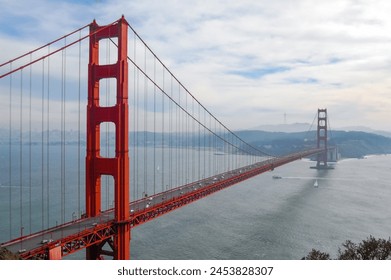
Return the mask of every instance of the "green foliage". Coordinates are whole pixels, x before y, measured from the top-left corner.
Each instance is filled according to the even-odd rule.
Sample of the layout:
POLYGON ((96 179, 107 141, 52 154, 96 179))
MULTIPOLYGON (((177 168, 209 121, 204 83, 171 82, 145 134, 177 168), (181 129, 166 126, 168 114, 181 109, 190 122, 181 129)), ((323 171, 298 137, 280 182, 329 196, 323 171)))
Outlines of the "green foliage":
MULTIPOLYGON (((343 249, 339 248, 338 253, 338 260, 391 260, 391 239, 386 240, 381 238, 377 239, 371 236, 357 244, 349 240, 345 241, 342 245, 343 249)), ((305 257, 302 259, 309 260, 329 260, 331 256, 327 253, 324 253, 314 249, 305 257)))

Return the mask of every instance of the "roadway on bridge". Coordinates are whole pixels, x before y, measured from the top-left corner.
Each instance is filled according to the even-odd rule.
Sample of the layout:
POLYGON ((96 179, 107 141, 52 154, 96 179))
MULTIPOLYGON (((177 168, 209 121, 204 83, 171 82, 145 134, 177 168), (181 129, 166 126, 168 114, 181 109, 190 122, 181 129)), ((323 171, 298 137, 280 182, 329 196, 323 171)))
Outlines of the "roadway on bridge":
MULTIPOLYGON (((34 249, 53 244, 61 244, 61 240, 68 236, 75 235, 84 231, 90 231, 101 224, 106 224, 114 220, 114 208, 101 213, 102 214, 96 217, 83 218, 66 223, 66 224, 55 227, 27 236, 10 241, 1 245, 14 253, 22 253, 34 250, 34 249)), ((214 176, 157 194, 145 197, 139 200, 130 203, 130 210, 129 217, 130 217, 164 202, 180 198, 180 197, 185 196, 203 189, 220 181, 223 181, 261 166, 269 165, 274 160, 266 160, 261 162, 245 167, 230 171, 214 176)))
MULTIPOLYGON (((324 152, 323 148, 317 148, 295 153, 278 158, 272 158, 250 165, 220 174, 198 181, 157 194, 145 197, 141 199, 130 203, 129 212, 129 219, 125 221, 133 227, 155 218, 167 212, 175 210, 178 201, 187 201, 180 205, 180 207, 214 192, 267 171, 272 170, 277 167, 313 154, 324 152), (174 206, 166 211, 158 209, 163 209, 169 205, 174 206), (140 221, 137 217, 148 217, 140 221), (186 199, 192 197, 192 199, 186 199)), ((83 218, 33 234, 12 240, 0 245, 15 253, 21 253, 28 258, 32 256, 29 252, 38 250, 41 252, 47 249, 59 246, 63 248, 70 242, 77 242, 77 238, 84 234, 88 234, 103 227, 111 227, 115 222, 114 209, 110 209, 95 217, 83 218)), ((84 246, 77 247, 76 251, 89 245, 84 244, 84 246)))

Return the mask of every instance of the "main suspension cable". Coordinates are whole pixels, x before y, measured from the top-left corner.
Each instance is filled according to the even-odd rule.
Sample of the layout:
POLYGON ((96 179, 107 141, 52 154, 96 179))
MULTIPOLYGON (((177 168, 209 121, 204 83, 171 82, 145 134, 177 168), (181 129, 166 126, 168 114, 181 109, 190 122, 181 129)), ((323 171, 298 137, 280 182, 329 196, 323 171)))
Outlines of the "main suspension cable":
MULTIPOLYGON (((228 128, 222 123, 205 107, 201 104, 198 100, 176 77, 166 66, 158 57, 146 43, 139 35, 129 23, 128 22, 128 26, 137 37, 150 52, 168 72, 172 77, 198 104, 222 126, 242 142, 249 146, 252 150, 253 149, 259 153, 265 155, 265 156, 274 157, 274 156, 267 153, 256 148, 252 146, 246 142, 235 133, 228 128)), ((153 80, 143 71, 136 65, 134 66, 138 67, 141 72, 148 77, 148 78, 153 84, 153 80)), ((172 101, 184 111, 189 114, 188 112, 187 112, 173 100, 172 101)), ((154 83, 155 87, 156 86, 164 93, 158 85, 154 83)), ((134 65, 134 62, 128 57, 128 58, 134 65)), ((193 118, 195 121, 194 117, 193 118)))

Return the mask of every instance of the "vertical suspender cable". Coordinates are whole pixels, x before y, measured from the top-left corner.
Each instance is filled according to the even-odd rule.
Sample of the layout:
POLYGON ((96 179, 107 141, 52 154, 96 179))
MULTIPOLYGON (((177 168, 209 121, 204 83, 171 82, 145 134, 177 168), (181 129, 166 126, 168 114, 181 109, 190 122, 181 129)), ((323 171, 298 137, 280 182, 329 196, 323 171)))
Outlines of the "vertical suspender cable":
POLYGON ((45 167, 44 162, 45 164, 44 157, 44 128, 45 130, 44 122, 45 106, 44 102, 45 98, 45 60, 42 60, 42 77, 41 108, 41 160, 41 222, 42 230, 44 230, 44 217, 45 219, 44 210, 44 185, 45 183, 44 174, 45 167))
MULTIPOLYGON (((62 146, 62 168, 63 178, 62 183, 63 195, 62 200, 63 198, 62 206, 63 204, 62 215, 62 223, 65 223, 66 199, 66 144, 65 146, 66 140, 66 88, 66 75, 67 67, 66 62, 67 64, 66 47, 64 50, 64 85, 62 97, 62 142, 61 140, 62 146)), ((65 46, 66 44, 66 37, 65 39, 65 46)))
MULTIPOLYGON (((220 139, 218 138, 219 134, 218 124, 219 126, 219 124, 215 118, 215 131, 216 135, 215 136, 215 140, 216 146, 215 150, 218 154, 220 152, 219 145, 220 139)), ((215 156, 215 174, 216 174, 220 173, 219 168, 218 159, 219 161, 218 157, 215 156)))
MULTIPOLYGON (((165 105, 164 107, 165 100, 163 92, 162 94, 162 169, 162 191, 166 190, 165 189, 165 180, 164 182, 165 176, 165 165, 164 167, 165 160, 164 162, 165 156, 165 113, 165 105)), ((162 89, 165 90, 165 77, 164 72, 165 74, 165 70, 163 67, 162 75, 163 81, 162 85, 162 89)))
MULTIPOLYGON (((29 234, 33 233, 32 232, 32 130, 32 79, 32 66, 30 66, 29 89, 29 162, 28 167, 29 165, 29 234)), ((30 62, 32 61, 32 57, 30 53, 30 62)))
MULTIPOLYGON (((190 117, 189 115, 185 115, 186 117, 186 144, 187 158, 186 162, 187 162, 188 177, 190 182, 193 182, 194 180, 195 159, 194 154, 195 147, 193 142, 195 133, 194 132, 194 122, 190 117)), ((189 106, 189 112, 191 107, 191 115, 195 118, 197 117, 194 112, 194 103, 188 104, 188 98, 186 93, 186 106, 189 106)), ((187 181, 186 184, 188 183, 187 181)))
MULTIPOLYGON (((180 137, 180 145, 179 143, 180 151, 180 158, 179 156, 180 161, 179 166, 183 166, 182 167, 180 174, 182 175, 177 174, 179 178, 182 177, 182 179, 180 183, 182 186, 183 182, 187 182, 187 165, 186 161, 187 159, 187 155, 185 143, 186 131, 186 117, 182 112, 180 108, 178 106, 178 112, 180 117, 179 121, 180 137)), ((186 103, 184 100, 185 104, 182 104, 182 106, 187 112, 186 103)), ((180 86, 179 88, 179 97, 180 95, 180 86)))
MULTIPOLYGON (((9 92, 9 152, 9 203, 9 218, 10 238, 8 239, 12 239, 12 187, 12 74, 10 75, 9 92)), ((10 71, 12 71, 12 63, 10 63, 10 71)))
POLYGON ((231 135, 228 131, 227 134, 227 138, 229 142, 229 145, 227 145, 227 151, 228 167, 227 165, 228 171, 231 171, 233 169, 232 166, 233 162, 231 161, 233 160, 232 155, 233 146, 231 145, 233 145, 232 140, 232 133, 231 135))
MULTIPOLYGON (((139 91, 138 93, 139 85, 139 71, 137 68, 135 74, 136 75, 135 84, 135 119, 134 117, 135 125, 135 148, 135 163, 136 171, 135 169, 136 183, 136 194, 137 200, 139 197, 139 160, 138 155, 139 157, 138 141, 139 131, 138 131, 139 105, 139 91)), ((136 47, 135 49, 135 62, 136 60, 136 47)))
POLYGON ((236 169, 235 162, 234 163, 235 157, 234 139, 233 134, 230 134, 231 138, 230 144, 231 143, 232 143, 230 149, 230 161, 229 159, 230 165, 230 171, 236 169))
MULTIPOLYGON (((50 56, 48 57, 47 76, 47 120, 46 137, 47 135, 46 148, 46 152, 47 150, 46 157, 47 157, 46 164, 46 186, 47 190, 46 199, 47 204, 46 209, 47 213, 47 227, 49 227, 50 223, 50 181, 49 183, 50 177, 50 144, 49 146, 50 140, 50 56)), ((48 47, 48 51, 50 54, 50 44, 48 47)))
POLYGON ((212 115, 210 113, 209 115, 209 119, 210 125, 209 123, 210 137, 210 159, 210 160, 211 163, 209 172, 210 170, 209 176, 213 176, 215 172, 215 157, 214 152, 216 148, 216 138, 214 132, 214 119, 212 115))
POLYGON ((211 176, 212 175, 217 174, 217 167, 216 156, 213 154, 217 152, 217 137, 213 134, 216 133, 217 135, 217 123, 215 119, 213 117, 212 119, 214 122, 214 129, 211 127, 213 138, 214 150, 212 154, 213 158, 213 168, 211 176))
MULTIPOLYGON (((189 163, 191 167, 191 182, 195 181, 195 173, 196 163, 198 163, 198 159, 196 162, 195 149, 195 141, 197 138, 198 134, 196 133, 195 126, 195 122, 190 117, 188 120, 189 129, 188 127, 189 133, 189 158, 189 163)), ((197 120, 200 117, 195 114, 194 102, 194 100, 192 97, 191 99, 191 106, 192 114, 197 120)))
POLYGON ((229 144, 230 146, 229 138, 229 134, 227 130, 224 130, 224 138, 226 142, 222 144, 224 145, 224 150, 225 166, 225 172, 229 171, 229 144))
MULTIPOLYGON (((176 133, 176 146, 175 144, 176 149, 175 150, 176 156, 175 158, 176 164, 175 168, 176 176, 175 175, 176 181, 175 186, 179 186, 180 184, 179 180, 180 166, 180 158, 179 147, 180 149, 179 143, 181 140, 181 134, 182 136, 180 124, 181 116, 180 111, 178 106, 175 106, 176 116, 175 114, 176 122, 176 129, 175 127, 176 133)), ((180 102, 181 102, 179 92, 178 95, 178 102, 179 106, 181 105, 180 102)))
MULTIPOLYGON (((67 91, 67 50, 65 47, 64 52, 64 83, 63 104, 63 156, 63 172, 64 176, 63 185, 63 194, 64 192, 63 201, 64 208, 63 211, 63 223, 65 223, 66 217, 66 207, 67 203, 66 198, 66 182, 67 184, 66 175, 66 154, 67 156, 66 149, 67 151, 66 142, 66 120, 67 118, 66 113, 67 105, 66 101, 67 91)), ((66 37, 65 39, 65 45, 66 43, 66 37)))
POLYGON ((203 123, 204 124, 203 129, 203 141, 204 153, 203 158, 204 162, 203 167, 203 173, 202 177, 204 180, 207 176, 206 177, 207 163, 207 158, 208 154, 207 153, 207 149, 209 141, 209 136, 206 128, 207 126, 207 120, 206 111, 203 109, 204 120, 203 123))
MULTIPOLYGON (((172 127, 173 117, 173 105, 171 101, 169 101, 169 187, 172 187, 173 183, 172 176, 173 171, 172 164, 172 145, 173 147, 172 140, 172 135, 173 131, 172 127)), ((169 77, 171 77, 170 84, 170 95, 172 99, 173 97, 172 80, 172 76, 169 77)))
MULTIPOLYGON (((78 193, 77 214, 76 218, 81 216, 81 161, 81 109, 81 41, 79 41, 78 64, 78 152, 77 161, 78 161, 77 166, 78 168, 77 183, 78 193)), ((81 31, 79 31, 79 40, 81 37, 81 31)))
MULTIPOLYGON (((146 196, 148 195, 147 182, 148 175, 147 154, 147 145, 148 141, 147 136, 147 116, 148 118, 147 110, 148 94, 147 81, 148 81, 146 76, 144 76, 144 130, 144 145, 143 149, 144 153, 144 181, 144 195, 146 196)), ((145 74, 147 72, 146 51, 146 47, 144 47, 144 70, 145 74)))
POLYGON ((139 152, 139 128, 140 130, 139 121, 139 116, 140 118, 139 109, 139 100, 140 96, 139 91, 139 79, 140 79, 139 75, 139 71, 137 71, 136 90, 136 116, 135 120, 136 138, 136 151, 135 160, 136 168, 137 168, 135 176, 136 176, 136 185, 137 187, 136 192, 137 198, 140 198, 139 193, 141 187, 140 186, 140 171, 139 152))
MULTIPOLYGON (((189 181, 193 181, 194 175, 192 166, 194 166, 194 158, 192 155, 193 150, 194 149, 190 150, 192 147, 191 141, 194 137, 194 130, 192 129, 194 124, 188 115, 184 115, 186 116, 186 141, 187 161, 186 159, 187 164, 188 176, 189 181), (191 172, 190 170, 191 167, 191 172), (191 178, 190 176, 191 173, 191 178)), ((192 108, 192 113, 190 114, 195 117, 194 111, 194 107, 192 105, 191 110, 192 108)), ((188 96, 186 92, 186 103, 188 107, 188 101, 188 96)), ((187 180, 186 185, 188 182, 187 180)))
MULTIPOLYGON (((198 180, 202 179, 201 175, 202 173, 201 171, 202 165, 201 161, 202 157, 202 149, 204 149, 203 144, 203 140, 202 142, 203 137, 201 121, 202 117, 201 112, 201 105, 200 107, 198 103, 196 103, 196 107, 198 107, 198 117, 200 121, 199 123, 198 121, 198 173, 197 180, 198 180)), ((197 126, 197 123, 196 124, 197 126)))
MULTIPOLYGON (((184 127, 185 125, 185 130, 186 136, 185 134, 186 143, 185 148, 186 146, 186 162, 187 176, 186 185, 191 179, 192 181, 192 169, 190 163, 190 158, 191 152, 189 144, 190 142, 189 136, 191 135, 190 129, 191 123, 190 125, 189 115, 187 114, 185 114, 185 122, 184 127)), ((191 115, 195 117, 194 114, 193 108, 191 106, 189 109, 188 98, 186 93, 185 97, 186 107, 187 109, 191 115), (191 113, 190 113, 190 109, 192 110, 191 113)))
POLYGON ((60 175, 60 201, 61 209, 60 214, 61 212, 61 224, 65 223, 64 222, 63 217, 64 206, 63 202, 64 200, 63 185, 64 181, 63 164, 63 160, 64 156, 63 151, 63 136, 64 130, 63 132, 64 112, 64 91, 65 83, 64 79, 65 75, 64 70, 65 65, 64 60, 64 49, 62 52, 61 73, 61 98, 60 107, 61 105, 60 112, 60 175))
MULTIPOLYGON (((173 117, 173 133, 174 138, 173 141, 175 144, 173 147, 173 171, 172 169, 173 175, 173 185, 171 186, 178 186, 178 172, 179 174, 178 165, 179 161, 178 154, 178 143, 180 135, 179 128, 178 130, 179 124, 179 115, 178 106, 176 106, 174 102, 173 105, 173 110, 174 108, 173 117)), ((172 97, 175 101, 174 97, 175 91, 174 86, 173 79, 171 79, 172 89, 172 97)))
POLYGON ((209 158, 210 137, 208 129, 207 130, 209 121, 208 116, 206 110, 204 110, 204 114, 205 118, 204 122, 205 126, 204 130, 205 132, 205 152, 204 150, 205 158, 205 165, 204 170, 205 170, 204 174, 204 178, 208 177, 209 173, 208 174, 208 170, 210 170, 210 156, 209 158))
POLYGON ((185 107, 187 112, 188 113, 184 112, 184 122, 183 126, 185 131, 184 130, 185 136, 185 143, 184 145, 186 154, 186 158, 185 162, 186 166, 186 179, 185 183, 187 184, 191 179, 190 175, 191 173, 189 169, 190 168, 189 157, 189 151, 190 153, 189 146, 189 115, 190 113, 193 117, 194 116, 194 112, 190 112, 191 108, 189 108, 188 103, 188 98, 186 92, 185 95, 185 107))
MULTIPOLYGON (((185 152, 183 148, 184 131, 183 128, 184 117, 182 115, 181 108, 177 106, 178 121, 177 122, 178 126, 177 131, 178 129, 177 135, 178 133, 177 139, 178 137, 177 145, 178 149, 177 150, 177 159, 178 157, 177 164, 177 186, 182 185, 182 183, 186 174, 185 170, 185 166, 184 162, 185 158, 185 152)), ((179 99, 178 104, 185 108, 183 104, 181 105, 181 99, 180 92, 178 92, 178 97, 179 99)))
MULTIPOLYGON (((156 132, 157 134, 156 127, 156 105, 157 107, 156 100, 156 86, 154 86, 153 94, 154 98, 153 97, 154 103, 154 107, 153 126, 153 130, 154 134, 153 139, 154 144, 153 159, 153 168, 154 172, 153 181, 153 194, 156 194, 156 172, 157 168, 156 163, 156 132)), ((153 78, 155 84, 156 82, 156 59, 154 56, 154 76, 153 78)))
MULTIPOLYGON (((186 119, 182 112, 181 108, 177 107, 178 111, 179 119, 178 123, 179 125, 179 145, 178 143, 179 149, 179 158, 178 156, 179 162, 178 167, 181 167, 181 169, 178 168, 178 174, 179 184, 182 185, 186 182, 187 178, 186 165, 186 150, 184 138, 185 138, 185 121, 186 119)), ((186 104, 185 104, 181 106, 186 109, 186 104)), ((179 92, 178 93, 180 99, 180 86, 179 88, 179 92)))
POLYGON ((231 171, 232 169, 232 142, 230 138, 232 138, 232 136, 227 130, 227 138, 229 145, 227 145, 227 171, 231 171))
MULTIPOLYGON (((201 179, 200 175, 201 167, 201 125, 195 121, 193 121, 193 133, 194 137, 192 137, 193 145, 193 155, 195 168, 194 172, 193 181, 196 181, 201 179)), ((201 121, 201 117, 199 108, 201 108, 195 103, 194 105, 194 99, 192 99, 193 105, 195 109, 197 116, 197 120, 201 121)))
POLYGON ((20 116, 20 120, 20 125, 19 129, 20 131, 19 135, 20 139, 19 145, 20 143, 19 158, 19 171, 20 191, 20 195, 19 199, 20 205, 19 209, 20 213, 20 224, 21 236, 23 236, 23 153, 22 149, 23 145, 22 140, 23 142, 23 122, 22 124, 23 118, 23 68, 20 72, 20 116))

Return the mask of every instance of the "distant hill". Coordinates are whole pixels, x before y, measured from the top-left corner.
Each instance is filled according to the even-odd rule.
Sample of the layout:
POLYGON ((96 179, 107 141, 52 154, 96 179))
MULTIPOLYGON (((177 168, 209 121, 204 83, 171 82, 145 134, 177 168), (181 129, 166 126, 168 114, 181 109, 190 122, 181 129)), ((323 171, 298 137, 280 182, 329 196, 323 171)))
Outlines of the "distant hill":
POLYGON ((376 134, 358 131, 336 131, 332 133, 331 145, 337 145, 342 156, 343 157, 361 157, 365 155, 372 154, 382 154, 391 153, 391 138, 376 134))
POLYGON ((376 130, 363 126, 356 126, 352 127, 344 127, 337 130, 348 131, 359 131, 364 132, 371 133, 384 136, 386 137, 390 137, 391 139, 391 133, 390 131, 386 131, 376 130))
MULTIPOLYGON (((316 147, 316 131, 288 133, 280 132, 271 132, 252 130, 247 131, 240 131, 236 132, 241 138, 262 150, 275 155, 281 155, 311 147, 316 147)), ((329 145, 333 146, 337 145, 342 158, 358 158, 370 154, 380 154, 391 153, 391 138, 376 134, 358 131, 329 131, 329 145)))
MULTIPOLYGON (((288 133, 297 132, 303 132, 311 130, 316 130, 316 123, 312 125, 312 127, 310 123, 292 123, 288 124, 284 124, 266 125, 260 125, 246 130, 252 131, 257 130, 271 132, 284 132, 288 133)), ((358 131, 376 134, 391 138, 391 131, 387 131, 377 130, 364 126, 351 126, 347 127, 341 127, 337 128, 333 127, 336 131, 358 131)))
MULTIPOLYGON (((269 154, 276 155, 282 155, 316 146, 316 131, 288 132, 275 132, 256 130, 244 130, 235 132, 239 137, 252 145, 269 154)), ((391 153, 391 138, 373 133, 358 131, 329 131, 329 146, 337 146, 342 157, 347 158, 351 157, 358 158, 370 154, 380 154, 391 153)), ((222 148, 224 144, 221 140, 213 144, 208 135, 196 134, 157 133, 140 131, 142 132, 130 132, 129 136, 133 144, 140 146, 168 146, 175 147, 202 146, 207 147, 211 145, 217 145, 222 148)), ((19 143, 20 132, 12 131, 10 140, 9 130, 0 129, 0 144, 7 144, 11 141, 13 143, 19 143)), ((79 135, 77 131, 67 131, 65 136, 67 145, 77 145, 79 142, 79 135)), ((61 133, 57 130, 51 130, 49 134, 49 145, 59 145, 61 142, 61 133)), ((31 132, 31 142, 33 145, 38 144, 42 141, 42 132, 31 132)), ((115 137, 113 131, 107 136, 103 137, 101 145, 105 146, 107 138, 113 145, 115 137)), ((24 131, 22 136, 25 144, 26 144, 30 136, 28 132, 24 131)), ((85 146, 85 133, 80 133, 80 144, 85 146)), ((44 132, 44 137, 46 142, 48 132, 44 132)))

